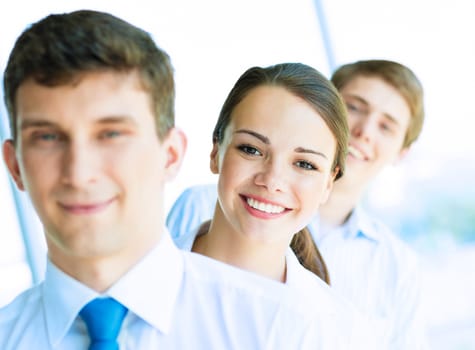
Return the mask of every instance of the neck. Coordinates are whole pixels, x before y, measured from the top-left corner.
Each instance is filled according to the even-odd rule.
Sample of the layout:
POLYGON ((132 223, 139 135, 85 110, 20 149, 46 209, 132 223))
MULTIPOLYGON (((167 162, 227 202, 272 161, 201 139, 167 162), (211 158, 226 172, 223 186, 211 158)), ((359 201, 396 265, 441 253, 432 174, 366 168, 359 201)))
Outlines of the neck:
POLYGON ((333 227, 337 227, 344 224, 362 197, 364 190, 361 186, 357 186, 350 184, 343 177, 335 182, 331 193, 326 203, 320 207, 319 211, 321 220, 322 220, 323 224, 333 227))
POLYGON ((216 212, 220 211, 218 204, 215 214, 208 231, 197 237, 193 246, 192 251, 240 268, 281 282, 285 282, 286 276, 286 261, 285 257, 287 246, 281 242, 264 242, 258 241, 240 232, 237 232, 232 229, 222 215, 216 215, 216 212))
POLYGON ((136 242, 129 242, 136 245, 134 252, 129 248, 124 251, 118 252, 112 252, 109 254, 94 254, 75 256, 65 253, 48 242, 48 252, 50 260, 61 270, 78 281, 99 293, 103 293, 107 290, 124 275, 140 260, 159 243, 160 237, 158 235, 149 240, 144 239, 141 245, 137 246, 136 242))

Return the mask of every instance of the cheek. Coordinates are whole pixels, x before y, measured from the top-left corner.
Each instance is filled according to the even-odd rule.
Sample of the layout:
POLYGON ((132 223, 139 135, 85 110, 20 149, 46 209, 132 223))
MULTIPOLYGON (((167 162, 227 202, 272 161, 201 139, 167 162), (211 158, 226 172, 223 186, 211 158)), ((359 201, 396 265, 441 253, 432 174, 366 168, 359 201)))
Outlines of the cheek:
POLYGON ((308 205, 309 209, 313 211, 318 208, 321 203, 326 197, 327 193, 328 183, 326 177, 322 176, 317 179, 300 180, 296 185, 298 190, 302 197, 308 205))
POLYGON ((240 190, 244 186, 249 185, 252 181, 253 174, 254 172, 250 166, 248 162, 242 160, 237 157, 230 156, 224 158, 223 161, 220 165, 220 171, 218 180, 219 188, 221 192, 224 196, 220 196, 224 199, 224 197, 227 193, 234 193, 240 190))
POLYGON ((61 163, 59 158, 53 155, 42 157, 32 154, 24 156, 19 164, 21 176, 23 180, 26 189, 32 196, 36 196, 40 193, 46 191, 54 186, 54 183, 58 181, 61 163))
POLYGON ((350 134, 357 124, 357 118, 352 112, 348 112, 347 117, 348 126, 350 131, 350 134))
POLYGON ((400 144, 398 141, 392 140, 386 140, 386 142, 381 142, 379 149, 380 151, 380 156, 384 162, 392 162, 396 160, 397 159, 400 152, 400 144))
POLYGON ((224 178, 226 181, 231 180, 238 179, 242 178, 246 174, 250 174, 250 168, 251 166, 250 162, 244 160, 239 156, 231 152, 227 152, 220 155, 219 170, 219 174, 220 178, 224 178))
POLYGON ((227 164, 223 164, 223 165, 220 170, 219 177, 219 184, 220 188, 222 191, 222 193, 226 193, 232 191, 238 184, 240 180, 239 178, 239 174, 234 171, 237 170, 231 167, 224 166, 227 164))

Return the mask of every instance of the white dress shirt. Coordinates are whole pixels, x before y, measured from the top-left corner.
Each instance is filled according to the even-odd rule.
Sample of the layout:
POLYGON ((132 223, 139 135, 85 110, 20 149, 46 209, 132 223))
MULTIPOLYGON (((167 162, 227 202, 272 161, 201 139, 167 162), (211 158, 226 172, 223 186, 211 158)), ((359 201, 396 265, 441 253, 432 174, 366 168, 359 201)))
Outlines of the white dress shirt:
MULTIPOLYGON (((390 349, 422 349, 426 347, 425 327, 420 308, 420 278, 418 274, 418 259, 409 247, 399 239, 382 223, 371 217, 360 208, 356 208, 344 226, 331 229, 320 224, 320 220, 317 216, 308 227, 325 261, 329 271, 332 288, 336 293, 350 301, 356 308, 365 314, 379 333, 384 334, 390 349)), ((215 184, 211 185, 200 185, 188 188, 177 199, 167 217, 167 225, 173 237, 180 237, 195 229, 202 222, 208 220, 212 217, 217 198, 217 189, 215 184)))
MULTIPOLYGON (((318 313, 307 311, 315 309, 316 301, 280 283, 238 269, 197 254, 181 251, 176 248, 166 232, 160 243, 107 291, 104 295, 113 297, 129 309, 118 338, 120 349, 198 349, 269 349, 359 349, 348 344, 348 337, 339 333, 340 310, 332 304, 322 305, 318 313)), ((0 349, 5 350, 57 349, 84 350, 88 348, 89 340, 84 322, 77 316, 82 307, 100 295, 62 272, 49 261, 45 281, 18 296, 13 302, 0 310, 0 349)))
MULTIPOLYGON (((304 298, 313 301, 312 305, 307 305, 309 312, 321 313, 322 309, 329 311, 322 315, 321 332, 325 335, 324 339, 329 339, 329 334, 338 334, 336 341, 332 346, 336 347, 337 345, 343 349, 380 349, 383 341, 383 336, 372 330, 373 325, 365 317, 343 298, 339 296, 323 281, 318 276, 306 269, 301 265, 292 249, 289 247, 286 252, 286 280, 285 284, 296 291, 304 298)), ((190 232, 175 239, 175 243, 181 250, 191 251, 199 231, 199 226, 190 232)))

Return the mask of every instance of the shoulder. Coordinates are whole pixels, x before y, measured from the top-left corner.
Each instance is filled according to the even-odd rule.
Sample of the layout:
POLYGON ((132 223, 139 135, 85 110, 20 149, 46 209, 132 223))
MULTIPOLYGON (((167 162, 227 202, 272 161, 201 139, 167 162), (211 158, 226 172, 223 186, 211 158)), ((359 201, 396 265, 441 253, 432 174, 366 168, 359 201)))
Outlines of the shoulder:
MULTIPOLYGON (((218 320, 220 327, 224 327, 224 332, 235 332, 230 329, 239 330, 240 338, 253 340, 254 345, 259 344, 258 348, 275 349, 305 349, 315 348, 315 341, 321 341, 317 334, 326 339, 332 336, 322 333, 322 326, 329 317, 326 313, 310 308, 302 294, 282 283, 237 268, 195 253, 187 252, 182 252, 184 257, 184 275, 182 287, 182 305, 192 305, 192 310, 204 306, 206 315, 213 318, 211 324, 218 320), (308 342, 312 347, 303 346, 303 342, 308 342), (250 333, 254 335, 249 338, 250 333)), ((187 313, 190 318, 190 312, 188 308, 187 313)))
POLYGON ((166 225, 174 238, 176 238, 188 233, 191 230, 195 228, 204 221, 209 219, 212 217, 217 197, 217 190, 215 184, 211 184, 207 185, 197 185, 186 189, 176 200, 168 213, 166 220, 166 225))
POLYGON ((409 265, 418 264, 418 254, 405 242, 387 225, 380 219, 361 210, 358 212, 359 220, 359 229, 365 236, 375 240, 377 249, 385 258, 402 267, 409 265))
POLYGON ((373 247, 371 262, 376 267, 370 271, 376 271, 381 286, 385 286, 385 290, 388 295, 393 295, 394 300, 402 301, 402 298, 406 298, 409 305, 409 299, 417 300, 421 289, 421 263, 419 255, 405 242, 394 233, 387 225, 377 218, 367 215, 365 229, 371 230, 371 234, 375 239, 376 243, 373 247))
POLYGON ((303 333, 298 344, 287 348, 310 349, 379 349, 372 346, 373 342, 379 344, 379 335, 371 332, 368 320, 347 301, 334 293, 332 289, 315 275, 302 267, 300 271, 301 277, 299 285, 291 285, 277 282, 236 268, 194 253, 188 253, 188 273, 194 274, 194 279, 200 281, 195 285, 208 287, 204 294, 208 303, 210 299, 222 309, 225 304, 226 313, 236 316, 237 313, 248 315, 246 319, 239 320, 248 326, 255 323, 261 327, 265 325, 272 325, 273 332, 280 334, 277 338, 282 340, 282 334, 287 334, 289 339, 303 333), (237 305, 238 310, 234 309, 232 305, 237 305))
POLYGON ((19 295, 10 303, 0 309, 0 344, 0 348, 6 348, 1 344, 5 344, 6 341, 16 337, 21 337, 23 332, 22 330, 33 325, 31 323, 35 317, 41 317, 41 289, 42 283, 25 291, 19 295))
POLYGON ((320 311, 323 307, 328 313, 333 313, 335 309, 333 304, 338 305, 337 299, 335 295, 328 284, 327 284, 312 272, 301 265, 298 260, 293 251, 289 248, 286 254, 287 276, 286 284, 291 288, 298 290, 302 293, 310 297, 310 299, 316 303, 321 303, 320 311))
POLYGON ((297 260, 291 263, 295 265, 292 269, 293 276, 288 276, 289 280, 289 287, 295 289, 308 300, 308 306, 315 308, 318 312, 327 314, 336 319, 342 319, 346 322, 352 323, 354 319, 358 319, 359 314, 354 307, 343 298, 334 292, 333 289, 316 275, 299 264, 297 260))
POLYGON ((292 312, 308 319, 309 312, 302 302, 302 298, 297 297, 300 293, 284 284, 218 261, 196 253, 186 252, 184 257, 186 278, 196 284, 197 288, 206 288, 210 293, 232 299, 239 296, 240 301, 240 305, 249 304, 259 305, 258 309, 277 307, 281 310, 292 310, 292 312))
POLYGON ((194 242, 198 233, 198 228, 192 230, 187 233, 182 235, 175 238, 173 238, 175 245, 180 249, 187 251, 191 251, 194 242))
POLYGON ((34 287, 28 289, 24 291, 13 299, 10 303, 0 308, 0 321, 2 324, 16 318, 28 308, 35 305, 39 303, 41 297, 40 292, 41 284, 34 287))
POLYGON ((299 269, 294 272, 298 272, 298 283, 290 286, 299 290, 304 300, 306 300, 307 312, 312 312, 324 315, 320 320, 318 327, 320 332, 327 335, 333 335, 335 339, 331 341, 329 348, 356 349, 380 349, 379 345, 382 345, 382 335, 375 333, 367 317, 357 310, 355 306, 346 299, 335 293, 333 289, 313 273, 300 265, 299 269))
POLYGON ((196 200, 207 201, 212 201, 216 200, 217 196, 217 188, 216 184, 202 184, 200 185, 196 185, 186 188, 179 196, 177 201, 187 201, 193 200, 198 201, 196 200))

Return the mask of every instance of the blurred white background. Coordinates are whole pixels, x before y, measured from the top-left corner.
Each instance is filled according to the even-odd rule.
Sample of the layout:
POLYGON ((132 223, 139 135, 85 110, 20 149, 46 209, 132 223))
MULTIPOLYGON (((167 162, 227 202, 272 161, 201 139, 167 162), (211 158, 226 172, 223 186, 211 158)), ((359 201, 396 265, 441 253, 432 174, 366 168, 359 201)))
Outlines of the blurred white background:
MULTIPOLYGON (((176 71, 177 93, 176 109, 177 123, 188 135, 189 147, 181 173, 168 188, 166 204, 169 208, 176 197, 189 185, 216 181, 208 169, 208 157, 211 146, 211 133, 222 103, 235 81, 244 70, 255 65, 267 65, 287 61, 297 61, 312 65, 328 77, 335 66, 359 59, 380 58, 395 60, 407 65, 418 75, 425 88, 426 120, 422 135, 407 159, 384 172, 369 191, 366 201, 368 207, 377 212, 422 256, 425 268, 424 281, 424 299, 430 326, 430 338, 433 349, 475 349, 475 228, 475 191, 474 142, 475 112, 471 104, 475 88, 475 0, 434 1, 424 0, 383 1, 379 0, 272 0, 134 1, 133 6, 129 1, 45 0, 38 2, 17 0, 0 6, 0 65, 3 73, 8 55, 16 38, 26 26, 50 13, 86 8, 109 11, 149 31, 160 46, 170 54, 176 71), (319 16, 324 15, 325 22, 319 21, 319 16)), ((28 204, 19 196, 26 211, 17 217, 13 194, 2 164, 0 168, 0 306, 42 276, 44 253, 40 227, 28 204), (24 247, 21 233, 22 217, 30 225, 23 231, 31 245, 24 247), (28 268, 28 260, 34 263, 33 274, 28 268)), ((1 109, 0 137, 7 137, 5 109, 1 109)))

